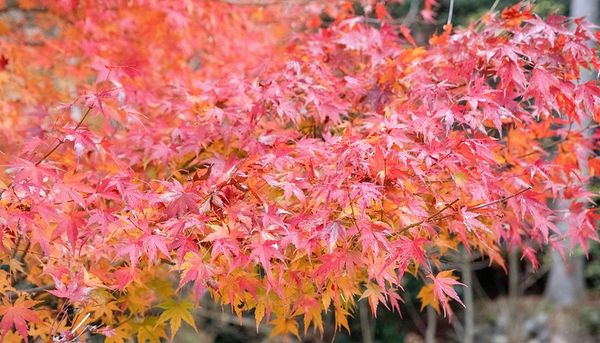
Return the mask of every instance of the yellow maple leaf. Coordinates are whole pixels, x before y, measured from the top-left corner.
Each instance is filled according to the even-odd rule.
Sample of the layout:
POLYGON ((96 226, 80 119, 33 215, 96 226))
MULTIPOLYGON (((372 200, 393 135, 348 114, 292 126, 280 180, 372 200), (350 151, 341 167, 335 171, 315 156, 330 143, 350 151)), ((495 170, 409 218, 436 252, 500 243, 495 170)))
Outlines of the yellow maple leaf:
POLYGON ((385 304, 386 300, 382 292, 380 287, 376 284, 371 283, 367 285, 365 290, 360 298, 361 299, 367 298, 372 312, 373 316, 376 317, 378 303, 382 303, 385 304))
POLYGON ((320 307, 317 302, 317 306, 312 306, 304 312, 304 332, 306 336, 308 328, 312 322, 314 329, 317 330, 321 333, 325 332, 324 331, 322 316, 320 307))
POLYGON ((161 339, 166 339, 167 337, 164 323, 160 323, 158 320, 158 317, 145 317, 143 321, 136 328, 137 334, 136 336, 139 343, 143 343, 147 342, 154 343, 161 343, 161 339))
POLYGON ((257 332, 260 324, 265 315, 265 307, 264 303, 259 303, 256 305, 255 312, 254 310, 256 324, 257 332))
POLYGON ((350 330, 348 322, 348 316, 351 314, 346 310, 341 307, 341 306, 335 306, 335 327, 336 331, 343 327, 344 328, 346 329, 349 334, 350 330))
POLYGON ((1 342, 6 343, 21 343, 23 342, 23 338, 16 332, 10 331, 7 332, 2 334, 0 337, 1 342))
POLYGON ((113 329, 103 331, 102 334, 106 335, 105 343, 124 343, 130 341, 130 339, 132 334, 131 330, 133 329, 129 323, 124 323, 113 329))
POLYGON ((286 316, 282 316, 270 321, 274 326, 270 336, 292 334, 300 339, 297 321, 293 318, 287 318, 286 316))
POLYGON ((426 284, 426 285, 422 287, 417 296, 420 299, 421 303, 421 310, 423 310, 427 305, 432 306, 439 314, 440 310, 438 301, 434 298, 433 284, 426 284))
POLYGON ((181 326, 182 320, 189 324, 197 333, 197 329, 191 312, 194 307, 191 301, 183 300, 178 302, 173 299, 169 299, 158 306, 166 310, 159 316, 157 323, 161 324, 169 321, 170 325, 170 329, 171 337, 174 337, 177 332, 181 326))

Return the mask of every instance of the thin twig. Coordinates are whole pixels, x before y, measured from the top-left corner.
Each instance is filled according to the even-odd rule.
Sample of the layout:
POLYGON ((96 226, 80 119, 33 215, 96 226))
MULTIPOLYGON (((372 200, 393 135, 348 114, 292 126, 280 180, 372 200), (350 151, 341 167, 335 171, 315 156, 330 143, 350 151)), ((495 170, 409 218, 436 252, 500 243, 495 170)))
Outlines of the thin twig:
POLYGON ((522 194, 532 189, 532 185, 516 193, 509 196, 503 197, 499 199, 490 202, 468 207, 467 210, 471 211, 476 210, 493 205, 495 204, 504 202, 512 198, 522 194))
POLYGON ((404 227, 399 230, 398 234, 416 226, 423 224, 432 220, 437 216, 460 200, 459 198, 458 198, 453 201, 452 202, 447 204, 441 209, 432 215, 423 220, 408 225, 404 227))
POLYGON ((363 232, 362 231, 358 225, 357 223, 357 219, 354 210, 353 205, 353 201, 350 195, 349 187, 347 186, 346 188, 348 200, 350 205, 351 211, 352 220, 354 225, 359 233, 363 232))
POLYGON ((33 295, 44 291, 51 290, 55 288, 55 284, 49 284, 51 285, 47 285, 30 288, 22 289, 15 289, 15 291, 5 291, 3 295, 5 295, 9 297, 9 299, 13 297, 18 295, 19 292, 22 292, 27 293, 33 295))
MULTIPOLYGON (((437 212, 423 220, 408 225, 400 229, 397 234, 400 234, 411 228, 421 225, 427 222, 434 221, 438 221, 449 217, 453 215, 451 214, 446 215, 436 218, 436 217, 444 211, 460 200, 456 199, 445 206, 437 212)), ((529 190, 533 189, 530 185, 529 187, 514 194, 489 202, 473 206, 467 207, 465 210, 472 211, 487 207, 498 203, 502 203, 512 198, 522 194, 529 190)))
POLYGON ((19 246, 22 239, 22 235, 19 234, 15 245, 15 249, 13 253, 12 254, 11 259, 14 259, 16 256, 17 255, 19 246))
POLYGON ((31 240, 28 240, 26 245, 21 256, 19 258, 21 262, 24 262, 25 258, 29 251, 31 246, 31 240))
MULTIPOLYGON (((35 163, 35 166, 37 166, 43 162, 46 159, 55 151, 66 141, 62 140, 59 140, 57 144, 51 149, 39 160, 35 163)), ((88 115, 91 111, 93 107, 93 105, 89 106, 87 110, 77 124, 74 130, 76 131, 82 124, 88 115)))
POLYGON ((494 12, 500 1, 501 0, 495 0, 495 1, 492 6, 488 12, 494 12))
POLYGON ((454 0, 450 0, 449 11, 447 22, 447 23, 445 24, 450 25, 452 21, 452 19, 454 8, 454 0))
POLYGON ((22 292, 31 293, 29 294, 37 293, 48 290, 54 289, 56 285, 52 284, 48 284, 50 285, 45 285, 31 288, 25 289, 17 289, 17 291, 22 292))

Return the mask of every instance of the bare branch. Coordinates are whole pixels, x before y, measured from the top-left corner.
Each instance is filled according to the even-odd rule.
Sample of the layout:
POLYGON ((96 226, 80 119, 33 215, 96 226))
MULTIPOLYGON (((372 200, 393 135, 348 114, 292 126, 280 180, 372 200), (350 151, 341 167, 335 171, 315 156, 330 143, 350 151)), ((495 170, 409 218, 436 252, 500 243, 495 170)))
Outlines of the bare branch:
POLYGON ((451 202, 451 203, 447 204, 441 209, 432 215, 421 221, 413 223, 402 228, 399 230, 398 234, 403 232, 411 228, 422 224, 428 222, 432 220, 437 216, 460 200, 459 198, 458 198, 451 202))
MULTIPOLYGON (((458 198, 453 201, 445 206, 437 212, 423 220, 411 224, 404 227, 399 230, 397 234, 402 233, 409 229, 423 224, 429 222, 434 221, 438 221, 447 218, 453 214, 446 215, 441 217, 436 217, 460 200, 458 198)), ((472 211, 484 208, 498 203, 502 203, 512 198, 522 194, 533 188, 530 185, 529 187, 514 194, 489 202, 469 207, 467 207, 467 211, 472 211)))
POLYGON ((498 203, 502 203, 512 198, 522 194, 532 189, 532 187, 530 186, 514 194, 486 203, 481 204, 479 205, 468 207, 467 210, 471 211, 476 210, 493 205, 498 203))
MULTIPOLYGON (((64 144, 64 140, 59 140, 57 144, 51 149, 39 160, 35 163, 35 166, 38 166, 40 164, 46 159, 63 144, 64 144)), ((88 115, 91 111, 93 107, 94 106, 89 106, 87 110, 80 120, 79 121, 76 126, 75 129, 76 130, 80 127, 88 115)))

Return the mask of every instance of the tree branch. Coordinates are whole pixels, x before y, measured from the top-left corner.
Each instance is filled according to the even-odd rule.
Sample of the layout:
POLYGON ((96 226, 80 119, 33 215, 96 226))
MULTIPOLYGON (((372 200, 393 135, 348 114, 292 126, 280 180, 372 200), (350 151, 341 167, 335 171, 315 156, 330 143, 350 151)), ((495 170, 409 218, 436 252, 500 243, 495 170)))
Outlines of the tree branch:
MULTIPOLYGON (((64 144, 64 140, 59 140, 57 144, 51 149, 39 160, 35 163, 35 166, 38 166, 40 164, 46 159, 63 144, 64 144)), ((77 124, 74 130, 77 130, 82 124, 88 115, 91 111, 93 107, 93 105, 89 106, 87 110, 77 124)))
POLYGON ((468 206, 467 210, 472 211, 476 210, 493 205, 498 203, 502 203, 512 198, 522 194, 532 189, 532 185, 514 194, 486 203, 469 207, 468 206))
POLYGON ((30 288, 20 289, 15 289, 15 291, 6 291, 2 294, 1 293, 0 297, 3 295, 8 297, 10 299, 17 296, 20 292, 28 293, 29 294, 34 295, 41 292, 54 289, 55 285, 54 284, 50 284, 50 285, 39 286, 30 288))
MULTIPOLYGON (((431 221, 436 221, 444 219, 452 215, 451 214, 436 218, 436 217, 460 200, 458 198, 446 205, 441 209, 432 215, 423 220, 408 225, 400 229, 396 234, 400 234, 411 228, 418 226, 431 221)), ((498 203, 502 203, 512 198, 522 194, 529 190, 533 189, 530 185, 529 187, 514 194, 489 202, 473 206, 467 207, 466 210, 473 211, 493 205, 498 203)))
POLYGON ((441 209, 432 215, 423 220, 411 224, 404 227, 399 230, 398 234, 402 233, 407 230, 411 228, 415 227, 430 221, 450 207, 460 200, 459 198, 458 198, 453 201, 452 202, 447 204, 441 209))

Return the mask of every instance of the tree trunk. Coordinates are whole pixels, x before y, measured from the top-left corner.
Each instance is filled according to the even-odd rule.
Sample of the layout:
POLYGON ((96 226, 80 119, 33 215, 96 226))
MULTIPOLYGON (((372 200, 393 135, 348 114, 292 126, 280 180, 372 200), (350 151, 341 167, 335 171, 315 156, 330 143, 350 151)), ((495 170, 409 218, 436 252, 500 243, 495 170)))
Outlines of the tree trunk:
POLYGON ((463 247, 461 262, 461 281, 465 284, 464 293, 464 302, 465 306, 464 315, 465 315, 464 322, 464 334, 462 343, 473 343, 474 339, 474 332, 475 328, 474 321, 474 304, 473 293, 472 272, 471 257, 467 250, 463 247))
POLYGON ((520 274, 519 251, 518 247, 513 247, 509 252, 508 263, 509 261, 509 289, 508 302, 509 324, 506 329, 506 334, 510 343, 520 342, 521 332, 520 317, 517 310, 518 302, 521 293, 520 280, 520 274))
MULTIPOLYGON (((583 296, 585 288, 583 271, 584 265, 584 261, 582 256, 569 256, 565 262, 557 252, 552 252, 551 265, 548 282, 546 288, 546 296, 552 301, 558 305, 570 305, 574 303, 583 296)), ((599 5, 600 1, 596 0, 571 0, 570 9, 570 17, 586 17, 591 22, 597 22, 599 5)), ((558 202, 557 209, 562 210, 568 210, 572 201, 560 200, 558 202)), ((558 221, 557 226, 562 233, 566 232, 569 224, 565 221, 558 221)), ((583 76, 583 81, 593 78, 593 73, 585 73, 583 76)), ((583 122, 580 129, 588 124, 583 122)), ((568 245, 568 242, 563 243, 568 245)))
POLYGON ((359 311, 361 330, 362 338, 364 343, 373 343, 373 338, 372 325, 370 315, 370 309, 365 299, 359 302, 359 311))
POLYGON ((435 311, 432 306, 427 306, 426 310, 427 316, 427 325, 425 337, 425 342, 428 343, 435 343, 436 341, 435 337, 436 335, 437 319, 437 315, 435 311))

